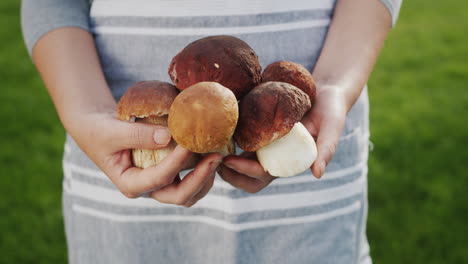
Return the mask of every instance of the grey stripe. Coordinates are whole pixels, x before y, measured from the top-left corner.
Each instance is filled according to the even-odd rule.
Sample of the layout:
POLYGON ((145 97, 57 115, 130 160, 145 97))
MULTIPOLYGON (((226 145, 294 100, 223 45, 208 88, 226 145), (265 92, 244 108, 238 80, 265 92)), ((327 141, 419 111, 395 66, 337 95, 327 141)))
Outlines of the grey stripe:
MULTIPOLYGON (((356 180, 362 175, 363 171, 359 169, 359 171, 353 173, 333 180, 312 181, 312 174, 311 177, 311 181, 303 183, 297 184, 271 185, 256 194, 252 194, 236 189, 228 191, 227 195, 231 198, 235 199, 248 197, 253 196, 271 195, 280 194, 284 194, 300 192, 322 190, 341 186, 348 183, 352 182, 356 180)), ((216 191, 216 188, 213 188, 212 191, 216 191)))
POLYGON ((236 223, 239 223, 255 221, 259 221, 267 219, 271 219, 292 218, 312 215, 329 212, 343 208, 352 204, 357 201, 362 201, 363 194, 359 194, 340 200, 315 206, 303 207, 299 208, 276 210, 271 210, 267 211, 255 212, 246 213, 234 216, 233 219, 236 223))
MULTIPOLYGON (((73 204, 91 208, 99 211, 127 215, 140 215, 144 216, 151 215, 172 215, 195 216, 208 216, 212 218, 230 223, 244 223, 256 221, 269 220, 307 216, 333 211, 351 205, 358 200, 362 202, 363 194, 356 194, 356 195, 340 200, 324 204, 313 206, 297 208, 277 210, 260 211, 238 214, 231 214, 214 209, 193 207, 191 208, 187 208, 179 206, 170 207, 137 207, 117 205, 102 202, 98 202, 77 196, 72 196, 73 204)), ((155 206, 158 202, 154 200, 155 206)))
POLYGON ((111 179, 104 178, 106 179, 100 178, 92 177, 78 173, 73 171, 72 173, 72 177, 74 181, 77 181, 86 183, 95 186, 102 187, 107 189, 114 190, 118 191, 117 187, 109 180, 111 179))
POLYGON ((284 23, 331 18, 334 9, 316 9, 314 10, 292 11, 288 12, 250 15, 216 16, 212 16, 208 17, 204 16, 182 17, 130 17, 100 16, 91 18, 91 23, 92 27, 100 26, 131 27, 149 27, 172 28, 186 28, 219 27, 239 27, 257 25, 266 25, 284 23))

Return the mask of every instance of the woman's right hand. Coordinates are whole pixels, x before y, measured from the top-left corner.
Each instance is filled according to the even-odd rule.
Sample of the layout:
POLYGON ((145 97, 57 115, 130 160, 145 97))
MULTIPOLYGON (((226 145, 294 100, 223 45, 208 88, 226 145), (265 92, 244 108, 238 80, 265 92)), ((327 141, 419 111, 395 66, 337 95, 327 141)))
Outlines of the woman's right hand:
POLYGON ((170 131, 165 127, 140 123, 132 123, 118 120, 113 113, 83 113, 78 120, 74 121, 74 125, 69 124, 74 130, 69 132, 80 147, 110 179, 115 185, 126 197, 135 198, 144 193, 150 193, 150 197, 161 202, 186 206, 191 206, 207 194, 213 184, 216 170, 222 159, 221 154, 210 154, 201 161, 191 173, 182 180, 177 176, 193 153, 179 146, 159 164, 145 169, 134 167, 131 160, 131 149, 156 149, 166 147, 171 140, 170 131))
POLYGON ((131 149, 153 149, 165 147, 170 142, 170 135, 167 128, 146 124, 125 122, 117 119, 115 111, 117 106, 104 77, 96 50, 93 37, 90 33, 78 28, 64 27, 49 32, 42 37, 35 46, 32 53, 34 61, 42 77, 54 103, 63 125, 79 146, 90 158, 110 179, 124 195, 130 198, 134 198, 148 192, 150 197, 161 202, 186 206, 191 206, 206 195, 213 183, 216 169, 222 159, 221 154, 212 154, 205 157, 182 181, 178 174, 192 154, 188 150, 178 147, 158 165, 144 169, 140 169, 132 166, 131 157, 131 149))

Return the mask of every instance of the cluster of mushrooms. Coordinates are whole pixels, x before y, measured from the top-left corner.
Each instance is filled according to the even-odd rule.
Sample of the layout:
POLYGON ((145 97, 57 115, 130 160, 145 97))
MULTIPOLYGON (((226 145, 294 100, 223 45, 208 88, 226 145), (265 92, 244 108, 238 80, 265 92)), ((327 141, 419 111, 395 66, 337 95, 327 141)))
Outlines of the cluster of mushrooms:
POLYGON ((311 108, 314 102, 316 88, 311 75, 302 65, 291 62, 281 61, 270 64, 262 73, 258 57, 252 48, 242 40, 231 36, 211 36, 192 42, 176 55, 170 64, 168 72, 173 84, 159 81, 143 81, 133 84, 120 99, 118 106, 118 118, 125 121, 149 123, 168 127, 174 140, 165 148, 154 150, 136 149, 132 150, 133 165, 142 168, 156 165, 170 153, 177 144, 199 155, 195 155, 186 167, 193 168, 202 154, 216 152, 226 155, 235 154, 235 142, 244 151, 256 153, 259 162, 265 170, 275 177, 286 177, 296 175, 310 168, 317 155, 317 151, 314 139, 300 121, 311 108))

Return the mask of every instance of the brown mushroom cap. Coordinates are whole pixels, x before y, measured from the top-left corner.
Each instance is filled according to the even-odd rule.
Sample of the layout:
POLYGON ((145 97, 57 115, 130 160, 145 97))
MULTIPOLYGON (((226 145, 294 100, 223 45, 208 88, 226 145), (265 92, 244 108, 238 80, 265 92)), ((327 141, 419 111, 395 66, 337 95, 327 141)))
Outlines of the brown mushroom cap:
MULTIPOLYGON (((168 83, 157 81, 141 81, 130 86, 120 100, 118 106, 118 119, 128 121, 135 117, 135 122, 157 125, 167 127, 168 112, 173 101, 178 93, 176 87, 168 83)), ((145 168, 159 164, 166 156, 173 151, 176 146, 176 142, 172 141, 166 147, 158 149, 132 149, 132 161, 135 166, 141 168, 145 168)), ((185 168, 192 168, 197 164, 200 157, 193 155, 187 163, 185 168)))
POLYGON ((212 36, 203 38, 189 44, 173 58, 168 71, 171 79, 178 89, 183 90, 190 86, 199 82, 206 81, 216 82, 232 90, 238 99, 239 99, 247 93, 261 81, 261 67, 257 56, 252 48, 242 40, 231 36, 212 36))
POLYGON ((295 123, 299 122, 307 111, 312 107, 308 96, 302 91, 296 87, 290 84, 282 82, 267 82, 259 85, 246 95, 240 103, 239 109, 240 113, 238 125, 236 129, 234 137, 240 148, 246 151, 253 152, 269 144, 275 140, 284 136, 291 130, 295 123))
POLYGON ((262 75, 262 81, 265 82, 272 81, 285 82, 293 85, 300 89, 308 95, 312 104, 314 103, 315 99, 316 91, 316 87, 315 82, 312 76, 308 70, 300 64, 292 62, 286 61, 279 61, 271 64, 266 67, 262 75))
POLYGON ((119 120, 130 120, 132 117, 143 118, 151 116, 163 116, 168 114, 171 105, 178 93, 178 91, 175 86, 169 83, 158 81, 142 81, 134 83, 132 86, 131 85, 119 101, 117 110, 119 120))
POLYGON ((238 108, 237 101, 232 91, 228 89, 220 84, 213 82, 200 82, 182 91, 175 99, 170 109, 168 123, 169 128, 175 141, 183 147, 193 152, 202 153, 213 152, 228 144, 234 132, 238 118, 238 108))

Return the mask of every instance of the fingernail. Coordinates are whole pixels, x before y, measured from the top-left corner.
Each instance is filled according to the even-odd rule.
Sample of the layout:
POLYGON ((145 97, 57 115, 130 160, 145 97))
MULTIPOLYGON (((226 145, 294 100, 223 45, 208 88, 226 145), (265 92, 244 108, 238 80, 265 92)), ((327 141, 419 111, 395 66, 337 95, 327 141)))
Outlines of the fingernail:
POLYGON ((168 128, 157 128, 153 136, 155 143, 159 145, 166 145, 170 142, 171 138, 171 135, 168 128))

